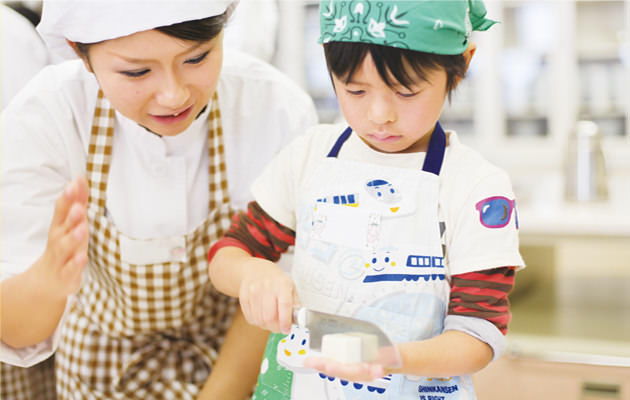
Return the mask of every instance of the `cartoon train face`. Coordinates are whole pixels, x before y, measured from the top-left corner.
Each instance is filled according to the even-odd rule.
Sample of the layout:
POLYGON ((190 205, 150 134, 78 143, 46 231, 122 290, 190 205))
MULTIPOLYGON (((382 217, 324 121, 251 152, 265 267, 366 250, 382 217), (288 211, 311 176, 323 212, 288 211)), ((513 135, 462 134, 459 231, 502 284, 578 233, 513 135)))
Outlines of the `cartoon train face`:
POLYGON ((290 333, 278 342, 277 349, 277 362, 285 368, 289 368, 294 370, 303 368, 303 363, 309 352, 310 337, 308 329, 300 327, 296 325, 292 325, 290 333))
POLYGON ((365 267, 370 269, 372 273, 380 273, 387 270, 389 266, 390 267, 395 267, 396 263, 390 251, 380 252, 382 253, 374 252, 372 253, 372 257, 365 263, 365 267))
POLYGON ((399 202, 402 198, 399 191, 394 185, 387 181, 382 179, 377 179, 366 182, 366 188, 367 192, 374 198, 384 203, 389 204, 399 202))
POLYGON ((424 281, 435 280, 445 280, 445 275, 443 261, 443 257, 439 256, 419 255, 407 255, 404 265, 395 260, 401 256, 391 251, 379 251, 372 253, 370 257, 366 260, 365 267, 370 268, 363 280, 363 283, 389 281, 418 281, 422 278, 424 281))
POLYGON ((363 390, 380 394, 384 394, 388 387, 390 383, 391 379, 391 374, 375 380, 368 383, 356 382, 352 382, 323 374, 324 373, 319 373, 319 377, 325 380, 332 382, 338 381, 339 384, 343 387, 356 390, 356 391, 363 390))

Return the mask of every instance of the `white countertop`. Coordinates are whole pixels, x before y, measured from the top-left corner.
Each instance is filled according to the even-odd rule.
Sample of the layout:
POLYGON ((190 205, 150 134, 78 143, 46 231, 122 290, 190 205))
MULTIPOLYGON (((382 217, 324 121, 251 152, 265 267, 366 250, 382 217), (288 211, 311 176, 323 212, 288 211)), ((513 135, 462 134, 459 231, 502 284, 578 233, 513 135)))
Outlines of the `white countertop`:
POLYGON ((612 236, 630 238, 630 176, 624 175, 611 177, 608 182, 608 200, 598 202, 569 202, 564 199, 563 177, 558 174, 552 174, 516 187, 517 197, 519 224, 521 235, 612 236))
POLYGON ((534 235, 538 234, 551 235, 564 235, 573 236, 578 235, 587 236, 591 235, 604 236, 630 237, 630 202, 623 207, 616 207, 608 202, 585 204, 563 202, 561 203, 549 204, 544 207, 528 206, 518 206, 520 235, 534 235))
POLYGON ((555 337, 549 336, 520 334, 514 333, 507 336, 508 344, 505 355, 509 357, 575 364, 630 367, 630 341, 615 341, 579 338, 555 337))

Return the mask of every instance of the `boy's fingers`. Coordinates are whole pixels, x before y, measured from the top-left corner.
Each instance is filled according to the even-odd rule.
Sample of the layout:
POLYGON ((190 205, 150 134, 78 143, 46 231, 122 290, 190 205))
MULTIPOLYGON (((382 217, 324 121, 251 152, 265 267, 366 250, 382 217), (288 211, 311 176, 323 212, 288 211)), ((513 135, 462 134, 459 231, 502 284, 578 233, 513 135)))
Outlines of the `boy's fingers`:
POLYGON ((292 320, 293 308, 293 301, 294 295, 292 291, 288 293, 281 293, 278 297, 278 302, 277 306, 278 310, 278 316, 279 328, 281 332, 287 334, 290 332, 292 320))
POLYGON ((254 321, 253 320, 249 302, 247 298, 244 296, 239 296, 239 300, 242 312, 247 322, 251 325, 256 325, 254 321))
POLYGON ((260 308, 258 312, 259 316, 259 320, 260 326, 266 329, 276 332, 278 331, 278 324, 277 320, 278 316, 277 309, 277 301, 276 296, 270 295, 265 295, 259 305, 260 308))

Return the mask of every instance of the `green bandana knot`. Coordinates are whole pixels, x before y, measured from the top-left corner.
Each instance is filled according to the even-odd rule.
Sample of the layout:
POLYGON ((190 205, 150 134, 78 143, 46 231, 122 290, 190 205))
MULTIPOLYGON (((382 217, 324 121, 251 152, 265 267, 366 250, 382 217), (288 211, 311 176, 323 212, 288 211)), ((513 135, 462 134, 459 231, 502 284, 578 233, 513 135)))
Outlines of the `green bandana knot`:
POLYGON ((321 0, 320 5, 320 44, 333 41, 369 43, 439 54, 462 54, 468 46, 468 38, 473 30, 488 30, 496 21, 485 18, 486 10, 482 0, 379 0, 321 0))

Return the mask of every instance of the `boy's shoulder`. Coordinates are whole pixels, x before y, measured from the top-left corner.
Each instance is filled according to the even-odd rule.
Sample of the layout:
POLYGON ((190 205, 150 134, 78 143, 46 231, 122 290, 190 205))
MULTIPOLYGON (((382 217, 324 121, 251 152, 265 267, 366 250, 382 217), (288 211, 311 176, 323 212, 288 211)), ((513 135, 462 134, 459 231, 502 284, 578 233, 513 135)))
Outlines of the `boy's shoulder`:
POLYGON ((291 152, 294 156, 300 153, 299 158, 310 158, 314 160, 319 159, 327 155, 338 138, 348 126, 344 124, 320 124, 312 125, 304 134, 293 139, 285 152, 291 152))
POLYGON ((509 178, 506 172, 501 168, 497 166, 484 157, 480 152, 461 142, 455 132, 448 132, 449 144, 445 158, 442 173, 444 180, 461 187, 473 187, 477 185, 481 182, 490 180, 495 181, 497 180, 509 182, 509 178))

